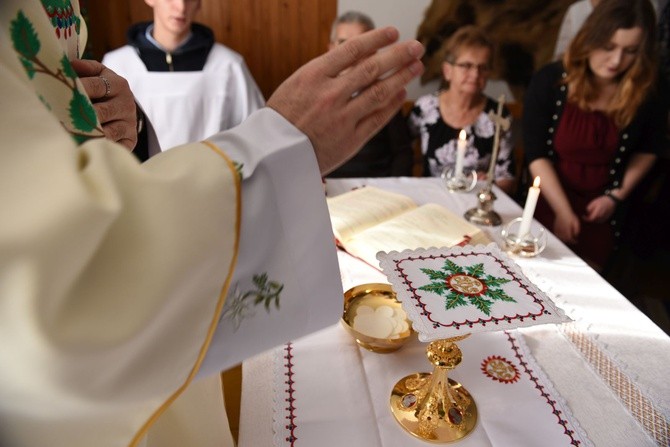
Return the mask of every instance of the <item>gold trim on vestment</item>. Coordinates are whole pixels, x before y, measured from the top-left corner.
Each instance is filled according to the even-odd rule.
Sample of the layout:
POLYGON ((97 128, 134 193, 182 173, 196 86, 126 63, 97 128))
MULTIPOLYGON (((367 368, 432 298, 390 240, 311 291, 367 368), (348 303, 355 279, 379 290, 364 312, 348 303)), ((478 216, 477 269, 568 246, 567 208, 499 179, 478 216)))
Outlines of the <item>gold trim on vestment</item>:
POLYGON ((204 359, 216 329, 226 298, 227 294, 234 272, 239 251, 239 246, 241 222, 241 179, 231 159, 219 148, 209 141, 201 141, 200 143, 205 145, 221 156, 226 162, 233 176, 237 193, 236 198, 237 203, 236 212, 235 234, 234 253, 229 268, 228 274, 220 294, 213 318, 212 318, 208 332, 192 370, 183 384, 154 412, 138 431, 129 445, 129 447, 136 447, 140 441, 144 438, 150 428, 167 409, 183 392, 188 386, 196 375, 204 359))

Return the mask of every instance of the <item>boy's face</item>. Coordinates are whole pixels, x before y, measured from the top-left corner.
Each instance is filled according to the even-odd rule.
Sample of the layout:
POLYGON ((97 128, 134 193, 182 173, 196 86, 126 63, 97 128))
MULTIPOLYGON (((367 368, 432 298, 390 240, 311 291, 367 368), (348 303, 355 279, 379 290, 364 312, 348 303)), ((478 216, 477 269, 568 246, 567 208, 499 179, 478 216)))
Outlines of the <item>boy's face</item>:
POLYGON ((200 7, 200 0, 145 0, 146 4, 153 8, 154 16, 154 26, 159 28, 163 31, 179 36, 186 35, 189 31, 195 15, 200 7))

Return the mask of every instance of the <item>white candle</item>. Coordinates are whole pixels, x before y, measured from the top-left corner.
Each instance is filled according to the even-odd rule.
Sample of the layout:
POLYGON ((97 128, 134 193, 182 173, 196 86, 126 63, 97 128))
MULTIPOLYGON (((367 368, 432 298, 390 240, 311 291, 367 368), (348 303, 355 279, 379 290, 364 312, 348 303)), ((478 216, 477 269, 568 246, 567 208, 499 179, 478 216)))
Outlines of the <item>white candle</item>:
POLYGON ((540 192, 540 178, 539 176, 534 179, 533 185, 529 189, 522 216, 522 218, 519 230, 518 236, 521 240, 529 233, 530 227, 540 192))
POLYGON ((457 152, 456 157, 455 170, 454 175, 458 177, 463 175, 463 165, 466 147, 467 139, 467 135, 464 129, 462 129, 459 134, 459 138, 457 142, 457 152))

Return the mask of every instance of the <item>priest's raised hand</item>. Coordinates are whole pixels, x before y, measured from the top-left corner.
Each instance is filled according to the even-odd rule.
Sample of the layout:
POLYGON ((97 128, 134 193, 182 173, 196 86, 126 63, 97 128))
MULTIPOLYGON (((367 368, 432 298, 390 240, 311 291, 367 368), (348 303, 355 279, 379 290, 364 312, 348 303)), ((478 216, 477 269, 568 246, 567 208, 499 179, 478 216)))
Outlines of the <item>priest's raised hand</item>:
POLYGON ((314 148, 321 173, 325 174, 333 170, 353 156, 360 147, 394 115, 405 99, 405 85, 423 72, 423 66, 419 59, 425 50, 417 40, 397 43, 398 33, 396 29, 388 27, 371 31, 356 37, 306 64, 285 81, 268 100, 267 105, 277 111, 308 136, 314 148), (392 43, 391 47, 378 51, 392 43))

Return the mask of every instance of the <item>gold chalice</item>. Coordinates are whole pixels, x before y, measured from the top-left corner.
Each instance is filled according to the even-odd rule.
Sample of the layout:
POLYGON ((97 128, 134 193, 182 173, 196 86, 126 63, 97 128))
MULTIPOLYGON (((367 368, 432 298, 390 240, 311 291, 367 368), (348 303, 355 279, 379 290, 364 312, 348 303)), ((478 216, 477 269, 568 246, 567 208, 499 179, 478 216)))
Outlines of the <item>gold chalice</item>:
POLYGON ((395 384, 390 397, 391 411, 400 425, 413 435, 422 440, 434 443, 444 443, 458 440, 468 435, 475 427, 477 420, 477 409, 473 397, 460 383, 448 378, 448 372, 460 364, 463 355, 456 343, 470 335, 466 335, 457 337, 433 341, 427 346, 427 357, 434 367, 433 373, 417 373, 404 377, 395 384))

